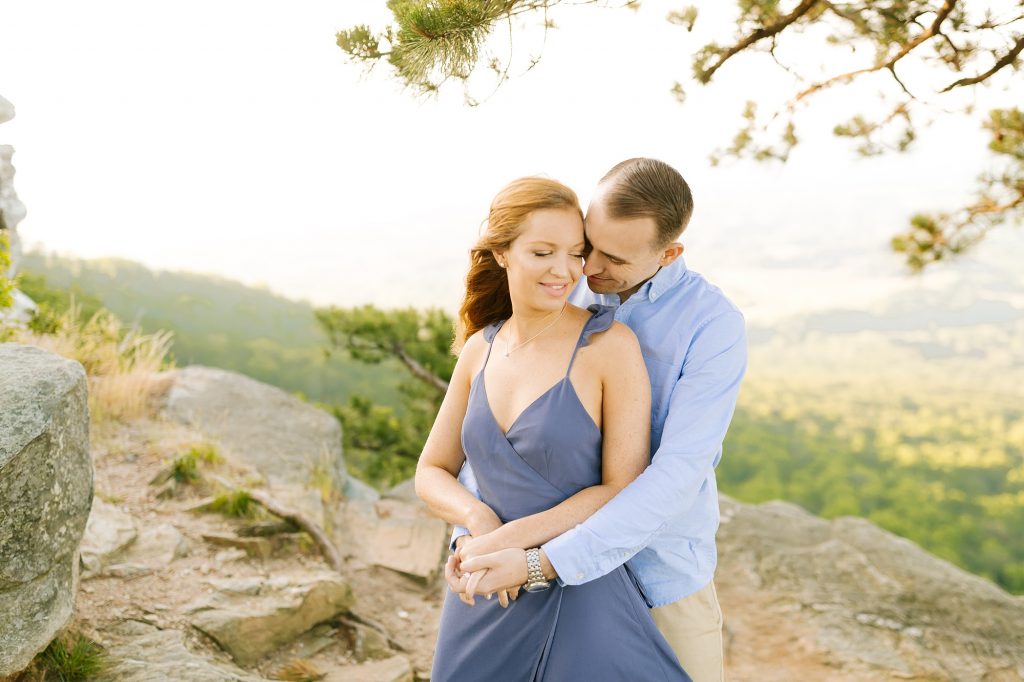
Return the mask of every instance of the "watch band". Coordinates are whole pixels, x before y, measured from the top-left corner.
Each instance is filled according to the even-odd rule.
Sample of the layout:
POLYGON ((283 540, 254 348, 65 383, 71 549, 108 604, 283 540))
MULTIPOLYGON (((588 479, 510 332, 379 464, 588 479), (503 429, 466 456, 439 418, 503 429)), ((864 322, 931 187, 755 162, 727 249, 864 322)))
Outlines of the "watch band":
POLYGON ((526 549, 526 554, 528 574, 527 585, 537 584, 547 584, 548 582, 543 574, 540 559, 539 548, 526 549))

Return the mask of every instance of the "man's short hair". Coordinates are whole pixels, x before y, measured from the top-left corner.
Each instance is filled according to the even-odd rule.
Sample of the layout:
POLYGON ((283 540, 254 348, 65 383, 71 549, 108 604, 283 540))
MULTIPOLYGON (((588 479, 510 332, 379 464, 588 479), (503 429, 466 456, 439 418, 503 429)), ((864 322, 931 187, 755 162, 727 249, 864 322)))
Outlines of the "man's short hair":
POLYGON ((693 211, 693 198, 689 187, 679 172, 664 162, 649 158, 632 158, 617 164, 602 178, 600 184, 610 184, 604 196, 604 206, 612 219, 627 219, 643 217, 653 217, 657 228, 656 247, 666 246, 674 241, 681 235, 688 223, 693 211))

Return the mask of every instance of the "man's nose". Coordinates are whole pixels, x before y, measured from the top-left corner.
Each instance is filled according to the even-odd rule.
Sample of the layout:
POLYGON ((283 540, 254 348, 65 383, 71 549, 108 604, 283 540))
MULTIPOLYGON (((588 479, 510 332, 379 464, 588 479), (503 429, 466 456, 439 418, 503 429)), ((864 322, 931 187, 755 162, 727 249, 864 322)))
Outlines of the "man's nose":
POLYGON ((595 275, 603 270, 603 266, 601 265, 600 258, 594 253, 590 253, 584 261, 583 274, 587 276, 595 275))

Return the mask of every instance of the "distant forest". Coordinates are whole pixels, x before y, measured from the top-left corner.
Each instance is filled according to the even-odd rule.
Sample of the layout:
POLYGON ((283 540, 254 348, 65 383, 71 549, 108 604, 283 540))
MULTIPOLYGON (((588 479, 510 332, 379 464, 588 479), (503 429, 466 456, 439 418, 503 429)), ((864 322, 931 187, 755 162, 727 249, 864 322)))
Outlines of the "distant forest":
MULTIPOLYGON (((824 517, 859 515, 970 571, 988 577, 1013 593, 1024 594, 1024 401, 1020 338, 1024 338, 1024 310, 982 299, 951 313, 938 298, 898 304, 886 314, 837 312, 810 316, 771 328, 750 328, 751 364, 717 472, 721 491, 747 503, 784 498, 824 517)), ((82 261, 27 253, 21 265, 26 293, 44 298, 61 292, 53 306, 65 305, 70 292, 92 309, 101 305, 146 331, 173 330, 176 364, 205 364, 235 370, 317 402, 338 414, 355 396, 401 412, 398 386, 408 377, 398 364, 365 365, 344 357, 325 358, 326 338, 315 322, 312 306, 216 277, 153 271, 125 260, 82 261)), ((349 450, 352 471, 383 487, 411 474, 414 458, 349 450)))

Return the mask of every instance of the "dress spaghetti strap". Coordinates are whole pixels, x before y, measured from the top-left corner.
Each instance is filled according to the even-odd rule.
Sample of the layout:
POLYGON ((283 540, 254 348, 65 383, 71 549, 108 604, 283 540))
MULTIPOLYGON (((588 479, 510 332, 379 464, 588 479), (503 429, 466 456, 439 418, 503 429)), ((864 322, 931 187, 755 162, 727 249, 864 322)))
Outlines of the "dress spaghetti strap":
POLYGON ((587 308, 592 314, 585 324, 578 339, 564 376, 568 377, 571 371, 574 361, 579 349, 588 343, 591 335, 609 329, 614 321, 614 313, 616 309, 614 306, 602 306, 597 304, 593 304, 587 308))

